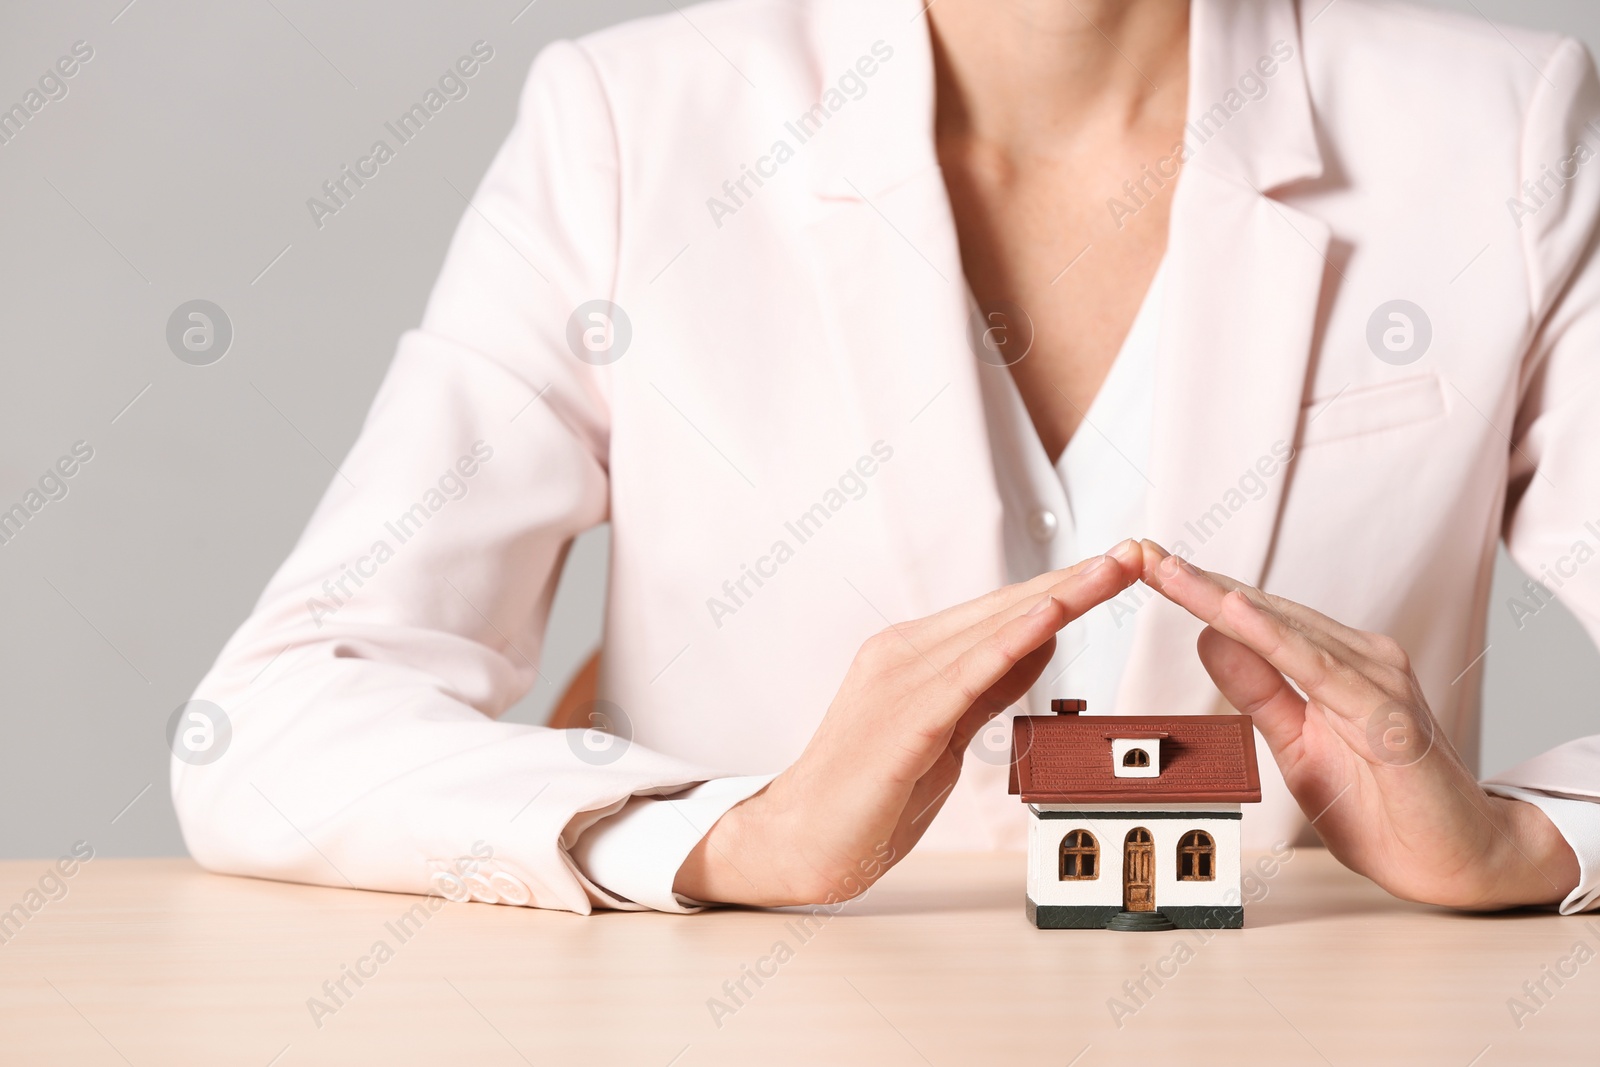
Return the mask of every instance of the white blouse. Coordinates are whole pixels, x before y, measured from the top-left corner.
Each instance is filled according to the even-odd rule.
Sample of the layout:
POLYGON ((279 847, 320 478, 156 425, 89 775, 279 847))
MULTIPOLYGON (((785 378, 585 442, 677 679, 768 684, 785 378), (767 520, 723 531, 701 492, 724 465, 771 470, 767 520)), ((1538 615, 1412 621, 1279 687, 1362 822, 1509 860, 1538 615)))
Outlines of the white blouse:
MULTIPOLYGON (((1009 582, 1018 582, 1104 552, 1126 538, 1144 536, 1148 460, 1153 412, 1153 385, 1160 328, 1164 265, 1158 271, 1116 358, 1081 423, 1055 464, 1051 464, 1008 368, 980 362, 980 375, 997 481, 1005 510, 1004 541, 1009 582)), ((1138 584, 1114 600, 1095 607, 1060 633, 1054 659, 1028 697, 1028 713, 1047 714, 1051 697, 1085 698, 1089 713, 1116 714, 1115 697, 1130 652, 1136 611, 1153 593, 1138 584)), ((985 735, 1004 734, 1009 749, 1009 726, 999 721, 985 735)))

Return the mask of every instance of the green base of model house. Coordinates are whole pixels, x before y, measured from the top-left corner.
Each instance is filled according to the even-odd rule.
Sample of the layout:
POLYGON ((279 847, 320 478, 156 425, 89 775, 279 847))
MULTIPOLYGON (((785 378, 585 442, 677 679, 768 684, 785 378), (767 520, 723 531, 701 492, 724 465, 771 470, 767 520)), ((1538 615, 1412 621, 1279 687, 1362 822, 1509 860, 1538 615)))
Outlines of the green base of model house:
MULTIPOLYGON (((1124 910, 1118 906, 1037 905, 1031 898, 1026 898, 1026 913, 1028 920, 1041 929, 1105 929, 1110 920, 1124 910)), ((1157 908, 1157 912, 1168 919, 1176 927, 1183 929, 1238 929, 1244 926, 1243 906, 1220 906, 1170 906, 1157 908)))

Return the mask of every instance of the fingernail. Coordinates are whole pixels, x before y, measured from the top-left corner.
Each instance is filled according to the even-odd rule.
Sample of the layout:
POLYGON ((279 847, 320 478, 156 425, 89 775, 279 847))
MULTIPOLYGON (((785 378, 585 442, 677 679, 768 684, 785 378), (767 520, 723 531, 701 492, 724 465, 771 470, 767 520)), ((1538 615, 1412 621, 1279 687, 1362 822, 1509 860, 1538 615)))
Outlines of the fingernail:
POLYGON ((1164 579, 1169 579, 1175 577, 1183 566, 1183 560, 1178 555, 1167 555, 1156 567, 1157 574, 1164 579))
POLYGON ((1097 557, 1087 565, 1082 573, 1086 575, 1092 574, 1115 562, 1110 556, 1102 555, 1097 557))
POLYGON ((1050 609, 1055 603, 1055 598, 1052 596, 1048 596, 1033 607, 1026 613, 1029 617, 1040 614, 1050 609))
POLYGON ((1134 539, 1128 538, 1116 545, 1108 554, 1120 560, 1118 561, 1142 555, 1139 545, 1134 539))

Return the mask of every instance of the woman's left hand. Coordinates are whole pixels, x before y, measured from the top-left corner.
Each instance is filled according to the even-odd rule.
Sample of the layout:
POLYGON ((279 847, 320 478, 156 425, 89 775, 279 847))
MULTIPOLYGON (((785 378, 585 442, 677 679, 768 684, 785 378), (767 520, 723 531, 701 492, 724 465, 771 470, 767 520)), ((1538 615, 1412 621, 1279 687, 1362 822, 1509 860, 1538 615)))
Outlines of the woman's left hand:
POLYGON ((1238 710, 1251 715, 1275 757, 1290 791, 1337 859, 1402 898, 1459 908, 1488 909, 1559 902, 1579 883, 1576 854, 1544 814, 1532 804, 1487 795, 1452 746, 1429 709, 1403 649, 1390 637, 1349 628, 1311 609, 1195 567, 1146 540, 1143 581, 1208 625, 1197 643, 1202 662, 1224 697, 1238 710))

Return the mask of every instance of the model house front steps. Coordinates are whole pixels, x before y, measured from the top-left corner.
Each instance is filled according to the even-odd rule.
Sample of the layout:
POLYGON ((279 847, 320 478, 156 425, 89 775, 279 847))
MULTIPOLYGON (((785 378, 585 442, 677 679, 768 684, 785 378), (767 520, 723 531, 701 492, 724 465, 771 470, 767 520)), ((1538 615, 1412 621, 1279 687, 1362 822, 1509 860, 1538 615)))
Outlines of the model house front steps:
POLYGON ((1107 922, 1105 929, 1121 931, 1157 931, 1178 929, 1177 925, 1159 911, 1159 910, 1145 912, 1129 911, 1120 911, 1107 922))
POLYGON ((1106 929, 1124 931, 1157 931, 1179 929, 1239 929, 1243 927, 1243 906, 1168 906, 1149 911, 1130 911, 1115 905, 1038 905, 1029 896, 1026 900, 1026 917, 1041 929, 1106 929))

